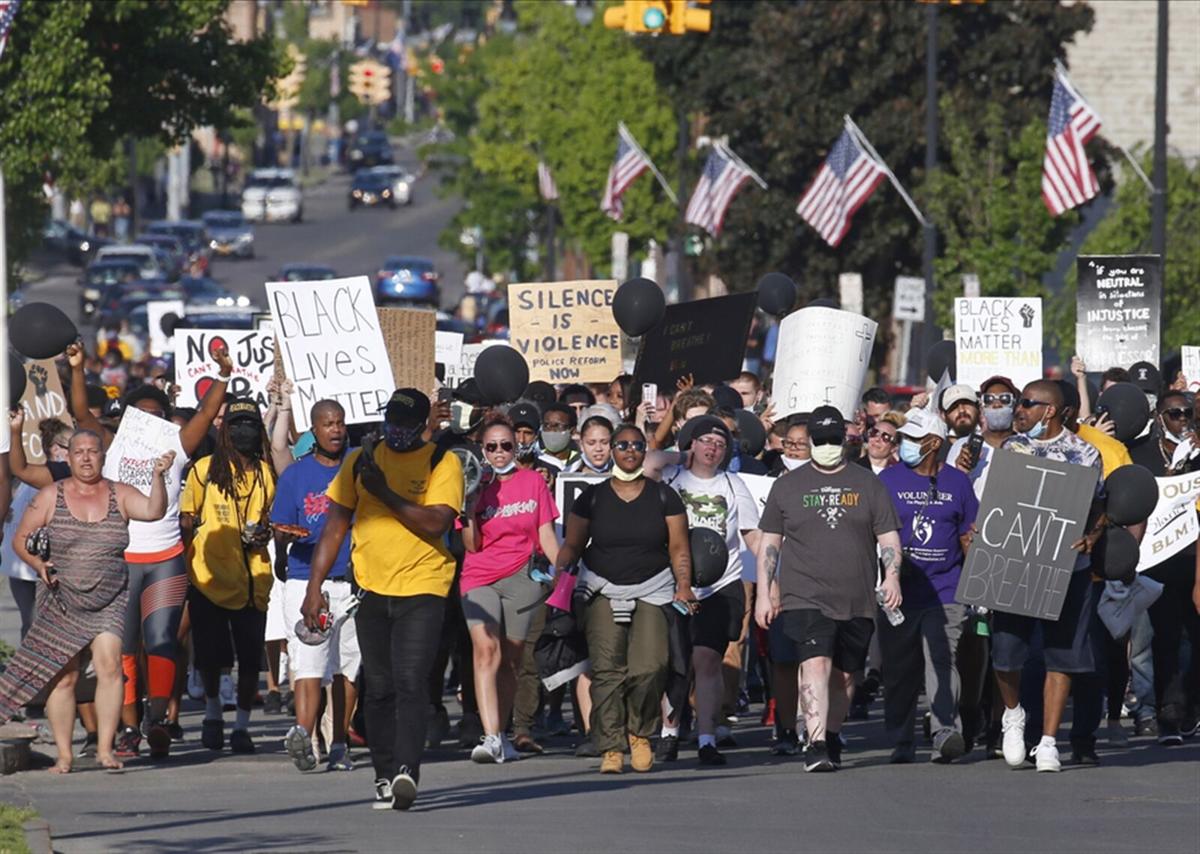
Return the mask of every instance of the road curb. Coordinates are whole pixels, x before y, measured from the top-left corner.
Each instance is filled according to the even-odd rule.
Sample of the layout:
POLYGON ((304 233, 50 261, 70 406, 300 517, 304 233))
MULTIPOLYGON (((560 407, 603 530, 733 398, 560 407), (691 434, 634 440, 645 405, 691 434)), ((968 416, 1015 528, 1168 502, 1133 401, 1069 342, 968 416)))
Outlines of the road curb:
POLYGON ((23 829, 26 845, 31 854, 53 854, 52 836, 49 822, 41 818, 32 818, 23 824, 23 829))

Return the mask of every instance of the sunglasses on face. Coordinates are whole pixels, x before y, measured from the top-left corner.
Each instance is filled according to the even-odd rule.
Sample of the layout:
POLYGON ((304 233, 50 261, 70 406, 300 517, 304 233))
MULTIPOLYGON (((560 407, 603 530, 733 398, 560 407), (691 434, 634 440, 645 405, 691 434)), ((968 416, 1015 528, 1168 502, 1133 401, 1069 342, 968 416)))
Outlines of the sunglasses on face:
POLYGON ((1194 408, 1172 408, 1164 410, 1163 415, 1173 419, 1192 419, 1194 412, 1194 408))
POLYGON ((996 394, 990 393, 986 393, 981 397, 985 406, 992 406, 998 404, 1007 407, 1011 407, 1015 399, 1014 395, 1008 392, 996 394))
POLYGON ((1049 405, 1049 402, 1036 400, 1022 397, 1018 403, 1019 408, 1032 409, 1037 407, 1049 405))
POLYGON ((726 447, 726 443, 721 439, 713 437, 702 437, 695 440, 698 443, 714 449, 723 449, 726 447))
POLYGON ((868 430, 867 435, 869 439, 880 439, 890 444, 896 444, 897 440, 897 436, 888 432, 879 430, 878 428, 872 428, 868 430))
POLYGON ((492 442, 486 443, 484 447, 486 452, 490 453, 494 453, 501 450, 505 452, 512 452, 514 448, 514 444, 509 441, 502 441, 500 442, 492 442))
POLYGON ((619 440, 613 444, 613 448, 618 451, 627 451, 632 450, 639 453, 645 452, 646 448, 646 442, 642 440, 619 440))

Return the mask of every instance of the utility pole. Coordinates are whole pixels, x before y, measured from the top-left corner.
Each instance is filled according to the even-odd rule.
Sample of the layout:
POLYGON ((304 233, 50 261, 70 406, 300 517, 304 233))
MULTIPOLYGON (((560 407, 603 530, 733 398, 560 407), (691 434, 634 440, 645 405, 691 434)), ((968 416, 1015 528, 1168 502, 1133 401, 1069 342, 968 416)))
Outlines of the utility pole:
POLYGON ((689 129, 686 108, 681 104, 677 106, 677 165, 679 186, 677 219, 675 233, 671 239, 672 250, 675 260, 675 273, 678 298, 680 303, 692 301, 694 295, 691 278, 688 273, 685 256, 686 234, 686 223, 684 219, 688 199, 686 171, 689 140, 689 129))
MULTIPOLYGON (((937 4, 930 3, 926 7, 927 39, 926 55, 925 178, 927 182, 936 168, 939 126, 937 97, 938 87, 938 29, 937 4)), ((934 293, 935 287, 934 264, 937 247, 936 227, 927 212, 923 229, 923 276, 925 280, 925 316, 922 332, 922 346, 913 348, 907 368, 913 377, 919 377, 923 371, 924 354, 941 338, 934 311, 934 293)))
POLYGON ((1168 0, 1158 0, 1157 17, 1156 89, 1155 102, 1155 132, 1153 154, 1153 190, 1151 198, 1151 238, 1152 252, 1160 256, 1165 272, 1166 252, 1166 227, 1167 175, 1166 148, 1168 128, 1167 119, 1168 43, 1168 0))

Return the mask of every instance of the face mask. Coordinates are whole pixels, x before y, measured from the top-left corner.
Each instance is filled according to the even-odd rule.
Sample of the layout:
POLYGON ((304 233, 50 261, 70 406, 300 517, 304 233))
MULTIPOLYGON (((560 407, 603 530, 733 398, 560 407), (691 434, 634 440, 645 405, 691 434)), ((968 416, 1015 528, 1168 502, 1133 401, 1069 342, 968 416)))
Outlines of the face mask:
POLYGON ((1045 419, 1043 419, 1034 424, 1026 434, 1027 438, 1035 440, 1038 439, 1045 433, 1046 427, 1045 419))
POLYGON ((822 468, 835 468, 842 462, 844 450, 842 445, 834 445, 829 444, 814 446, 811 451, 812 461, 818 466, 822 468))
POLYGON ((1150 410, 1153 411, 1157 408, 1157 401, 1158 399, 1156 394, 1146 393, 1146 398, 1148 402, 1150 410))
POLYGON ((612 473, 613 477, 623 482, 631 482, 643 476, 643 467, 639 466, 637 469, 631 472, 626 472, 619 468, 613 468, 612 473))
POLYGON ((569 444, 571 435, 569 430, 559 431, 548 431, 544 429, 541 434, 542 443, 546 450, 555 453, 563 451, 569 444))
POLYGON ((495 475, 506 475, 516 470, 517 464, 515 459, 511 459, 504 467, 493 467, 493 471, 495 475))
POLYGON ((928 455, 921 452, 921 443, 912 439, 902 437, 899 452, 899 457, 902 462, 910 467, 915 467, 928 455))
POLYGON ((229 436, 231 444, 241 454, 248 456, 256 456, 261 454, 262 448, 261 432, 255 425, 244 423, 229 424, 229 436))
POLYGON ((795 459, 784 456, 780 458, 783 465, 787 470, 792 471, 808 463, 810 460, 803 460, 795 459))
POLYGON ((384 441, 389 449, 398 452, 408 451, 419 443, 424 429, 423 425, 416 425, 407 427, 385 424, 383 432, 384 441))
POLYGON ((581 458, 585 468, 591 472, 598 473, 607 473, 611 470, 616 470, 611 456, 602 467, 596 468, 585 455, 581 458))
POLYGON ((1014 410, 1008 407, 998 408, 987 407, 983 411, 983 420, 987 429, 992 432, 1003 432, 1011 429, 1014 418, 1014 410))
POLYGON ((1184 440, 1183 436, 1170 431, 1165 422, 1160 417, 1159 421, 1163 436, 1167 440, 1177 445, 1182 444, 1184 440))
POLYGON ((529 459, 534 455, 535 443, 518 443, 516 447, 516 457, 520 459, 529 459))

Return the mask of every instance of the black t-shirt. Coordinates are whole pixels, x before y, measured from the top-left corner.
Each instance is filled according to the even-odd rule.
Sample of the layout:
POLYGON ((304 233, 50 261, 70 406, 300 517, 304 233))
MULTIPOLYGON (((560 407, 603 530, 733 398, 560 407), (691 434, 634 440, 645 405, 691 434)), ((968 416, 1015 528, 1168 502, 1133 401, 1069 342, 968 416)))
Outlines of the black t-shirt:
POLYGON ((1157 477, 1165 477, 1168 461, 1164 460, 1160 442, 1161 434, 1156 424, 1147 435, 1138 439, 1131 440, 1127 445, 1132 461, 1147 468, 1157 477))
POLYGON ((63 480, 71 476, 69 464, 65 462, 47 461, 46 464, 53 481, 56 482, 63 480))
POLYGON ((645 480, 641 493, 628 503, 616 495, 609 479, 587 488, 576 497, 571 512, 589 521, 590 542, 584 554, 584 560, 589 570, 614 583, 624 585, 643 583, 670 565, 668 545, 669 539, 666 516, 683 516, 686 511, 681 499, 674 490, 658 482, 645 480))

